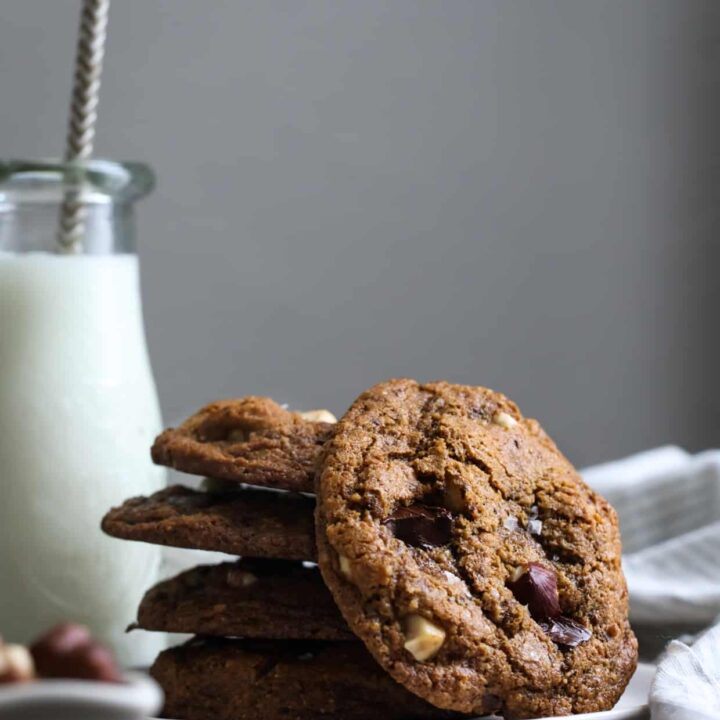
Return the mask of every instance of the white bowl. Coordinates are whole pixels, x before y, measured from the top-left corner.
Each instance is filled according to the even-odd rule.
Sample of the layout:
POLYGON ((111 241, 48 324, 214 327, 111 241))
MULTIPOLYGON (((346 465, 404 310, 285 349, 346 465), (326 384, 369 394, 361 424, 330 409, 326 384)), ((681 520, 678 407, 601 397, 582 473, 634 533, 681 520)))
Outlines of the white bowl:
POLYGON ((0 685, 0 719, 5 720, 138 720, 157 713, 162 706, 163 698, 162 691, 155 681, 143 673, 127 672, 124 677, 125 683, 110 683, 69 679, 41 680, 29 683, 0 685))

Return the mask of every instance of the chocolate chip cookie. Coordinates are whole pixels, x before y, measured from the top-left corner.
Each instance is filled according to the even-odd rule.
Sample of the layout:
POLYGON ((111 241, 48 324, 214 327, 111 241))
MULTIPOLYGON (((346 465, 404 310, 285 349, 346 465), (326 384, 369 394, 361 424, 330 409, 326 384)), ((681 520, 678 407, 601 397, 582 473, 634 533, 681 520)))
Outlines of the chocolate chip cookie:
POLYGON ((119 538, 177 547, 215 551, 244 556, 301 560, 313 560, 316 556, 313 519, 314 499, 305 495, 246 487, 232 483, 238 488, 232 491, 202 492, 179 486, 173 486, 147 497, 136 497, 109 511, 102 520, 102 529, 106 534, 119 538))
POLYGON ((199 566, 159 583, 146 593, 139 607, 136 627, 147 630, 219 636, 272 639, 356 640, 339 612, 316 567, 293 561, 243 559, 239 561, 210 566, 199 566))
POLYGON ((515 404, 500 394, 484 388, 454 385, 442 382, 421 385, 411 380, 392 380, 376 386, 360 396, 340 422, 325 449, 317 481, 316 529, 320 569, 348 624, 392 677, 421 697, 439 707, 478 714, 497 712, 522 718, 604 710, 613 707, 635 669, 637 644, 627 621, 627 593, 620 562, 620 538, 613 508, 584 483, 537 422, 523 417, 515 404))
POLYGON ((290 412, 269 398, 259 397, 246 397, 240 399, 218 401, 207 405, 176 428, 165 430, 155 441, 151 451, 154 462, 183 472, 227 480, 290 490, 312 492, 314 471, 319 452, 332 431, 334 417, 328 411, 290 412))
POLYGON ((397 684, 374 662, 360 643, 339 643, 194 639, 184 645, 164 651, 149 671, 165 692, 164 717, 188 720, 316 720, 321 717, 339 720, 366 720, 371 717, 386 720, 448 720, 459 716, 432 707, 397 684))

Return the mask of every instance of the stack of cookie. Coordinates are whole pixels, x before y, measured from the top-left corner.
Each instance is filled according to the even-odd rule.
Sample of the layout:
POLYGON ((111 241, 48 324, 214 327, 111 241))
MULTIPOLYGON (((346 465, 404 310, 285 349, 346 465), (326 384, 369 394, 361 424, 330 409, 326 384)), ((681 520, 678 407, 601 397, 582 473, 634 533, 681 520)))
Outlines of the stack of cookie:
POLYGON ((180 426, 160 434, 151 451, 154 461, 181 471, 206 476, 200 491, 177 485, 147 497, 132 498, 103 518, 102 530, 115 537, 170 546, 222 552, 242 557, 235 562, 198 566, 151 588, 142 600, 133 628, 196 635, 190 642, 162 653, 150 671, 166 692, 165 716, 182 720, 238 720, 262 718, 364 718, 372 711, 384 718, 445 718, 453 716, 421 700, 387 676, 348 628, 321 577, 315 561, 313 476, 320 451, 331 433, 335 419, 327 410, 293 414, 267 398, 252 397, 211 403, 180 426))
POLYGON ((588 487, 535 421, 524 418, 509 399, 485 388, 396 380, 377 385, 359 397, 336 426, 323 414, 293 414, 267 399, 252 398, 211 404, 178 428, 164 432, 152 448, 155 462, 212 478, 201 492, 175 486, 148 498, 135 498, 107 514, 102 528, 114 537, 242 555, 237 562, 194 568, 149 590, 141 604, 136 624, 143 629, 196 634, 195 639, 161 654, 151 671, 166 691, 166 716, 191 720, 242 720, 254 718, 442 718, 495 712, 520 718, 605 710, 614 705, 634 670, 638 649, 627 619, 627 594, 621 570, 618 525, 611 507, 588 487))

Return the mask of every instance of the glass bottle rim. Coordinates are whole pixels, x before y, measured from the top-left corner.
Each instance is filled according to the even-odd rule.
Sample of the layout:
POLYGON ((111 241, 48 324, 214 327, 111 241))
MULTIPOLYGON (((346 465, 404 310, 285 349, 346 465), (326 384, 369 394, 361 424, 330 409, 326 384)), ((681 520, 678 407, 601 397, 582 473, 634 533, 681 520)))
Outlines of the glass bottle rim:
POLYGON ((150 193, 155 184, 155 176, 149 165, 137 162, 121 162, 103 159, 66 162, 54 159, 40 160, 10 159, 0 161, 0 204, 6 201, 29 203, 57 203, 69 192, 78 192, 84 203, 123 203, 135 201, 150 193))

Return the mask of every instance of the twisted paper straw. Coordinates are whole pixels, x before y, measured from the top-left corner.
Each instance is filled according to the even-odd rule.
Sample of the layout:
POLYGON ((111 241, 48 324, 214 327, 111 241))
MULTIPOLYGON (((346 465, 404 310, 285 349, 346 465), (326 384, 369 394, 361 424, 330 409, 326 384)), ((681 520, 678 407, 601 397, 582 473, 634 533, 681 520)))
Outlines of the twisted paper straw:
MULTIPOLYGON (((65 153, 65 162, 86 160, 92 155, 95 133, 110 0, 83 0, 75 63, 75 72, 65 153)), ((58 241, 60 251, 67 253, 80 252, 84 226, 85 213, 78 187, 67 193, 61 208, 58 241)))

